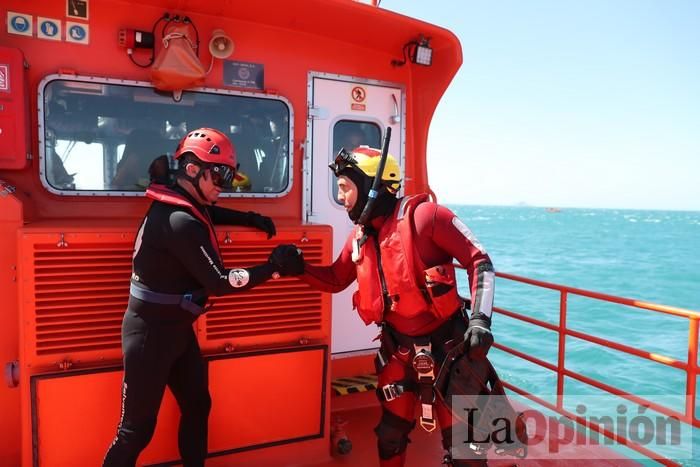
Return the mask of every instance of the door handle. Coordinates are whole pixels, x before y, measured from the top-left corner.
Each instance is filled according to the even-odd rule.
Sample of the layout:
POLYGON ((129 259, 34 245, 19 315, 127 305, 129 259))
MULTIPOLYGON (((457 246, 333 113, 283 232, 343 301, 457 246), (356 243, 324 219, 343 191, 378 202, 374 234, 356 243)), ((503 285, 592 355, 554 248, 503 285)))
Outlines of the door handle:
POLYGON ((393 124, 397 124, 401 122, 401 116, 400 114, 398 102, 395 94, 391 93, 391 97, 393 101, 394 109, 394 114, 390 116, 390 123, 393 124))

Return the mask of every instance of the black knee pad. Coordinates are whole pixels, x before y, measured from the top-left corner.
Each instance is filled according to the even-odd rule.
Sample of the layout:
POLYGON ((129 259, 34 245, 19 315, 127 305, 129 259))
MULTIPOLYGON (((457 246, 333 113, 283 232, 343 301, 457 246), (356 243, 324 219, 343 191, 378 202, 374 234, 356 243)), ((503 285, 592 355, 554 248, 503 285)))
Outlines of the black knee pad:
POLYGON ((375 429, 378 439, 378 449, 380 459, 386 460, 402 453, 406 450, 407 445, 410 441, 408 435, 415 426, 415 421, 410 421, 402 418, 383 408, 381 420, 379 424, 375 429))
POLYGON ((488 467, 488 463, 486 459, 479 459, 461 460, 453 459, 452 462, 451 467, 488 467))
POLYGON ((451 454, 453 430, 453 426, 449 426, 441 431, 443 448, 447 451, 444 459, 443 457, 443 463, 450 467, 487 467, 487 463, 486 456, 474 456, 474 458, 468 459, 453 459, 451 454))

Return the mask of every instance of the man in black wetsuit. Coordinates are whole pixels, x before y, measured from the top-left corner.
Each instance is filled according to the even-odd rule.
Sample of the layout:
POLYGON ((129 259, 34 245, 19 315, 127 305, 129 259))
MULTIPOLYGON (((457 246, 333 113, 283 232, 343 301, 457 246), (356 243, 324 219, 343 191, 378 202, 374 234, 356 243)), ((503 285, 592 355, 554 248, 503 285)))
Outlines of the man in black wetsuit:
POLYGON ((104 466, 132 466, 153 435, 159 408, 166 385, 170 388, 181 410, 178 444, 184 466, 203 466, 207 451, 207 424, 211 403, 205 366, 192 324, 204 312, 207 296, 237 293, 251 288, 268 280, 276 273, 286 274, 297 259, 301 268, 301 258, 293 246, 281 245, 273 251, 267 263, 248 268, 226 269, 223 265, 212 223, 253 226, 266 232, 269 238, 276 233, 272 219, 252 212, 245 213, 213 206, 224 187, 230 186, 237 168, 235 150, 228 138, 217 130, 202 128, 191 132, 180 141, 174 157, 178 162, 175 185, 171 186, 152 184, 145 194, 154 200, 142 223, 135 241, 130 296, 122 327, 122 345, 124 356, 124 378, 122 392, 122 414, 116 436, 104 459, 104 466))

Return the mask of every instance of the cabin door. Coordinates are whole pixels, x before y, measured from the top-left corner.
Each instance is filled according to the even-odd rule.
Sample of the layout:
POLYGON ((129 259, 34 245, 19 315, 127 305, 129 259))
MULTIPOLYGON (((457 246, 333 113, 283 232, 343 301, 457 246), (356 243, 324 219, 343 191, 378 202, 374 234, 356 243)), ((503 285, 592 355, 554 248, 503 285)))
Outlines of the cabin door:
MULTIPOLYGON (((349 150, 363 144, 380 148, 387 125, 392 127, 392 135, 389 151, 403 165, 403 93, 400 87, 376 82, 334 75, 312 74, 310 78, 309 113, 309 148, 311 156, 306 181, 306 221, 332 225, 334 259, 338 255, 353 226, 342 205, 338 203, 336 180, 328 166, 342 146, 349 150)), ((332 307, 332 352, 337 354, 374 348, 378 347, 378 341, 373 341, 378 331, 375 325, 366 326, 352 308, 351 297, 357 286, 356 281, 346 290, 333 296, 332 307)))

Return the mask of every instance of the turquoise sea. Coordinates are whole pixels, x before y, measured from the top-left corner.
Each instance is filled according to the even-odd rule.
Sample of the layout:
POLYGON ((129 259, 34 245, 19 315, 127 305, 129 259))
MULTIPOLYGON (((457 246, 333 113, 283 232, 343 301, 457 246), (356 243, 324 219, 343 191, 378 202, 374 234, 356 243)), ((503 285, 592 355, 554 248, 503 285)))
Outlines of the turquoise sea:
MULTIPOLYGON (((543 208, 450 205, 451 209, 467 224, 488 251, 498 271, 554 283, 638 300, 700 311, 700 212, 562 208, 557 212, 543 208)), ((567 326, 572 329, 685 362, 688 357, 688 320, 641 309, 605 303, 587 298, 569 296, 567 326)), ((679 396, 673 408, 683 412, 683 398, 686 388, 686 375, 684 371, 570 337, 566 341, 566 368, 631 393, 661 401, 673 395, 679 396)), ((559 292, 499 279, 496 286, 495 306, 556 324, 559 318, 559 292)), ((498 342, 556 365, 558 337, 555 332, 496 314, 493 323, 494 334, 498 342)), ((556 393, 556 374, 524 360, 495 349, 491 355, 502 379, 554 403, 556 393)), ((570 378, 565 379, 565 406, 575 407, 576 395, 600 396, 605 393, 570 378)), ((700 465, 700 452, 691 460, 680 460, 684 465, 700 465)))

